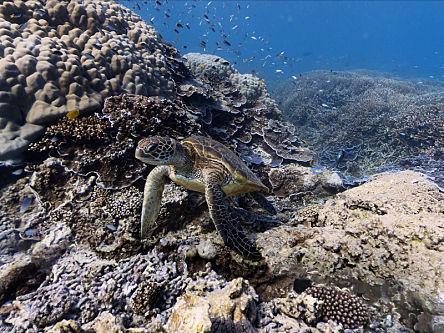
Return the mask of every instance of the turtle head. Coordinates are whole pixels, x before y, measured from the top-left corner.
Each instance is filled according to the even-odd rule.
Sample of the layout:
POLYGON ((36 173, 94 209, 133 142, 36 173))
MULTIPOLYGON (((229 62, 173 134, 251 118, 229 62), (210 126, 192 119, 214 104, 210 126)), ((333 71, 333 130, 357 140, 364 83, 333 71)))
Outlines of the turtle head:
POLYGON ((153 165, 166 165, 171 164, 173 165, 181 161, 182 154, 183 156, 183 149, 179 142, 171 138, 167 137, 161 137, 155 136, 140 140, 136 149, 135 157, 143 162, 153 165))

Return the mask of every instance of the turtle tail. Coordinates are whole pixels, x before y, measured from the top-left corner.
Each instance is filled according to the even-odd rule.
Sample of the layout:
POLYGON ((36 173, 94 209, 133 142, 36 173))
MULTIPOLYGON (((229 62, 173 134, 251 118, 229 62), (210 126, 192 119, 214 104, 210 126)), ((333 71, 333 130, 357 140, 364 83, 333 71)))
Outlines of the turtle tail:
POLYGON ((207 203, 209 208, 210 215, 215 225, 217 230, 226 244, 242 255, 244 258, 257 261, 261 260, 262 258, 261 254, 254 244, 247 238, 240 223, 239 218, 235 211, 230 208, 226 195, 223 191, 217 175, 210 176, 207 179, 205 191, 207 203))

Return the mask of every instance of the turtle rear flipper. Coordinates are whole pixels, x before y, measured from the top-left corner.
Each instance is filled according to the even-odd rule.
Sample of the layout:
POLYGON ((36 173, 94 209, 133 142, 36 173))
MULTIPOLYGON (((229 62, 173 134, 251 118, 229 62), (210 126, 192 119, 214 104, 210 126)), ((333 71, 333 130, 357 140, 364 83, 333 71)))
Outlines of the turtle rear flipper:
POLYGON ((217 230, 223 239, 225 243, 231 247, 245 258, 248 259, 258 261, 262 259, 262 255, 253 243, 248 239, 244 233, 237 214, 235 210, 230 208, 226 195, 223 191, 217 174, 210 174, 206 179, 205 193, 210 215, 217 230))

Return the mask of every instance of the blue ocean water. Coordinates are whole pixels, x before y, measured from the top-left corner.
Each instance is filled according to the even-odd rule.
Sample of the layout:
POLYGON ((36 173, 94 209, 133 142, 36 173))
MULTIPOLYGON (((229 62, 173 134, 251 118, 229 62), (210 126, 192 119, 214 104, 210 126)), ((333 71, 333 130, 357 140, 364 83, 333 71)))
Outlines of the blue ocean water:
POLYGON ((299 73, 320 69, 335 70, 369 69, 391 73, 402 78, 416 78, 425 77, 444 81, 444 45, 439 41, 444 31, 444 2, 436 1, 177 1, 120 1, 126 6, 135 10, 145 21, 150 22, 160 32, 164 39, 174 44, 182 53, 195 52, 217 54, 229 61, 242 73, 258 72, 257 77, 265 79, 268 87, 299 73), (206 43, 205 47, 199 46, 200 41, 206 43), (223 44, 223 39, 232 45, 223 44))

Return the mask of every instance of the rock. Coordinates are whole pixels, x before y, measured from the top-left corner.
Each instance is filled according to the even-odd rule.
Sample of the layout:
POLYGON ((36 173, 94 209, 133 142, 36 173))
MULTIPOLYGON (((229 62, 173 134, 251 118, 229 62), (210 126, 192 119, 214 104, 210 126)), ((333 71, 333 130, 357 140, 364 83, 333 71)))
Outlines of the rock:
POLYGON ((172 332, 183 333, 194 332, 199 333, 210 332, 212 324, 210 318, 209 311, 210 305, 204 298, 190 294, 180 297, 173 309, 170 317, 166 326, 167 332, 172 332))

